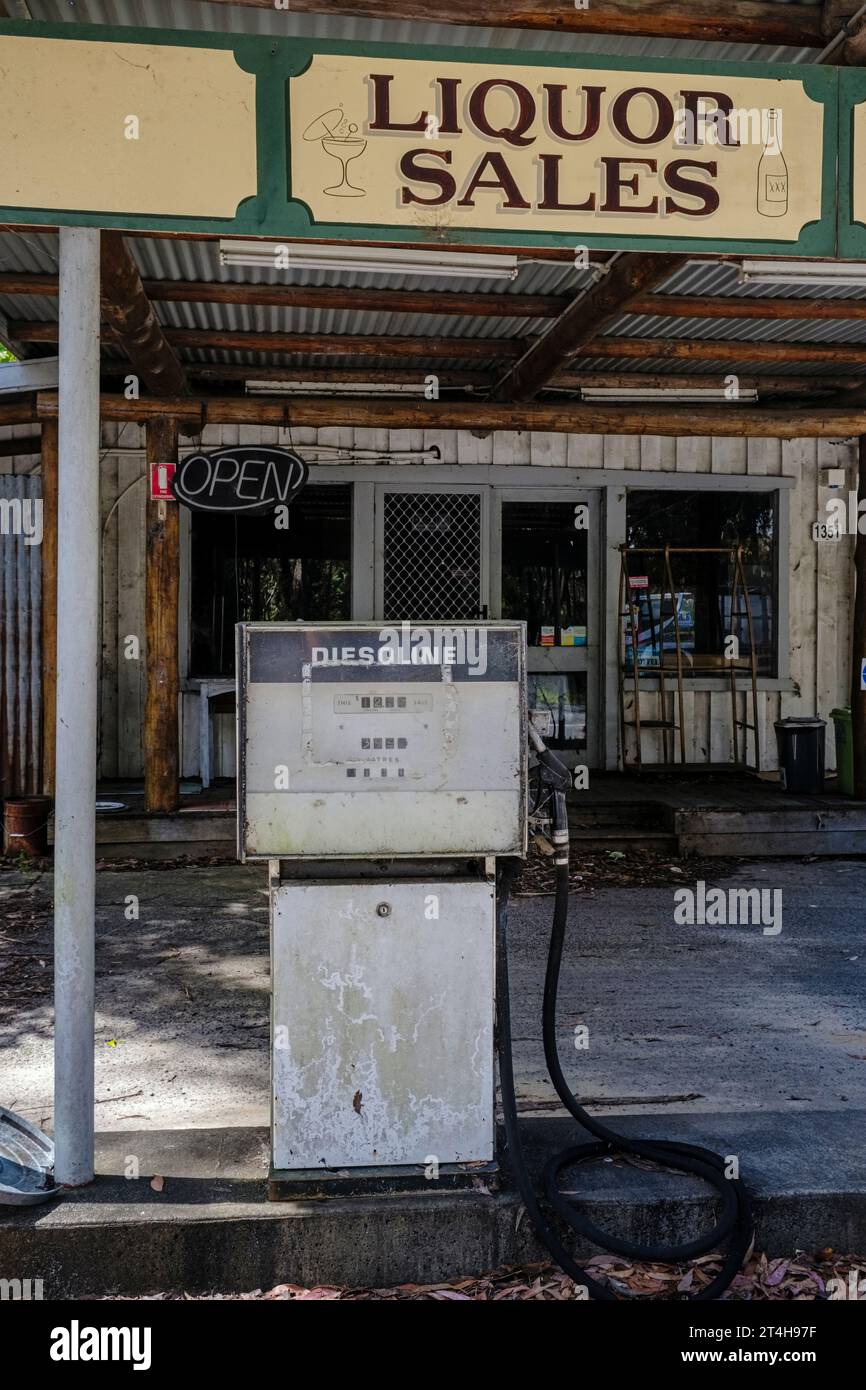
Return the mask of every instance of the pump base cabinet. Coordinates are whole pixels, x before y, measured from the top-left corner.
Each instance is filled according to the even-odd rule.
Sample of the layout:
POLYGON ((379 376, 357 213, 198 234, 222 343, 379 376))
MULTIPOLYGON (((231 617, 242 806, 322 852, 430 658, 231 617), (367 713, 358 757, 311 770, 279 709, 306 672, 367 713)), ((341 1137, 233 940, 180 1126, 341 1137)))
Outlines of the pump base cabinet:
POLYGON ((273 1169, 298 1170, 491 1162, 494 1155, 493 1086, 494 888, 485 881, 284 882, 272 892, 273 1028, 273 1169))

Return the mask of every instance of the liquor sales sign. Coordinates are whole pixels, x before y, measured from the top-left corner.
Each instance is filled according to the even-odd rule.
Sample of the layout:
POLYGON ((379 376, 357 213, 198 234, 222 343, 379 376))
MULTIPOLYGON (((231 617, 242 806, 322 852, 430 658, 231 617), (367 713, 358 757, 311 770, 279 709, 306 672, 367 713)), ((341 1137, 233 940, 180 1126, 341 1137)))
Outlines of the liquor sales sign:
POLYGON ((359 222, 365 207, 385 211, 392 225, 437 233, 505 227, 614 243, 617 237, 723 242, 772 240, 796 244, 806 229, 822 221, 822 189, 812 172, 821 166, 825 126, 832 124, 829 112, 806 90, 802 76, 769 82, 730 74, 613 70, 594 67, 552 68, 496 59, 482 63, 317 54, 307 71, 291 83, 293 193, 309 206, 316 221, 359 222))
MULTIPOLYGON (((829 257, 837 250, 838 73, 833 68, 625 60, 570 53, 545 62, 538 53, 333 43, 144 29, 0 22, 4 115, 0 128, 0 222, 70 224, 272 237, 514 245, 703 250, 829 257)), ((859 73, 848 90, 851 107, 866 95, 859 73)))

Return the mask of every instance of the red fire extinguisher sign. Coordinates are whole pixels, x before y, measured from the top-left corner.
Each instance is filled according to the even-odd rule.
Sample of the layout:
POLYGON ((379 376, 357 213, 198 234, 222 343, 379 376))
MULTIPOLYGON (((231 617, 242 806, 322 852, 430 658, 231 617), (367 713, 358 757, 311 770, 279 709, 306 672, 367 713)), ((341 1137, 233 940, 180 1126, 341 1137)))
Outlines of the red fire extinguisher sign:
POLYGON ((176 466, 174 462, 163 462, 150 464, 150 497, 152 501, 159 501, 174 500, 171 486, 176 466))

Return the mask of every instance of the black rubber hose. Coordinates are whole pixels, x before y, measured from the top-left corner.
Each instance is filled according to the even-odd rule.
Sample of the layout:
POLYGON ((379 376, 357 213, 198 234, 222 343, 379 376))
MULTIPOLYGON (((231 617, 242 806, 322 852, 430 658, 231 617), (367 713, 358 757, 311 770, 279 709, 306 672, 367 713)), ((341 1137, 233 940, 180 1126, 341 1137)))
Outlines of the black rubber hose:
MULTIPOLYGON (((702 1147, 668 1141, 627 1139, 587 1113, 579 1104, 564 1078, 556 1040, 556 1008, 569 899, 568 852, 556 851, 556 894, 544 989, 543 1032, 546 1065, 562 1104, 595 1141, 569 1147, 551 1157, 543 1170, 546 1200, 571 1230, 604 1249, 639 1261, 677 1263, 701 1256, 730 1241, 720 1272, 693 1300, 700 1302, 721 1296, 741 1268, 752 1241, 753 1223, 749 1193, 741 1180, 725 1176, 725 1159, 702 1147), (679 1245, 637 1245, 606 1233, 585 1218, 559 1190, 559 1174, 568 1166, 617 1154, 638 1157, 668 1169, 698 1176, 716 1188, 723 1210, 715 1226, 706 1235, 679 1245)), ((590 1277, 573 1258, 542 1210, 523 1152, 519 1129, 513 1067, 507 951, 508 896, 519 861, 507 861, 500 868, 497 887, 497 1042, 502 1104, 508 1150, 524 1205, 537 1235, 563 1270, 598 1300, 617 1301, 617 1296, 605 1285, 590 1277)))

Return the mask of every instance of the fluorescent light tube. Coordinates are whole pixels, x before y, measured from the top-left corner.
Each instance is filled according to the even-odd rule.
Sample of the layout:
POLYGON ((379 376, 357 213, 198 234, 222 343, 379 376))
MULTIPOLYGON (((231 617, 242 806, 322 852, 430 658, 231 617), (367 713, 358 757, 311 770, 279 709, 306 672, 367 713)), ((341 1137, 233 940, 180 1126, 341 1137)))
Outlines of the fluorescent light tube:
POLYGON ((329 270, 401 275, 426 275, 448 278, 514 280, 518 273, 518 257, 511 255, 453 252, 441 250, 412 250, 395 247, 357 247, 340 244, 293 244, 257 241, 221 240, 219 245, 221 265, 290 270, 329 270))
POLYGON ((744 260, 740 267, 739 283, 761 286, 786 286, 819 288, 827 286, 845 286, 866 288, 866 262, 809 262, 789 260, 744 260))
POLYGON ((347 382, 335 383, 291 380, 281 381, 263 381, 250 379, 245 382, 246 394, 308 395, 341 396, 401 395, 423 397, 426 389, 424 384, 390 383, 365 383, 347 382))
POLYGON ((724 387, 690 388, 630 388, 624 387, 602 387, 580 388, 580 398, 587 401, 633 403, 662 401, 673 403, 755 403, 758 399, 758 390, 754 388, 742 389, 736 397, 727 396, 724 387))

